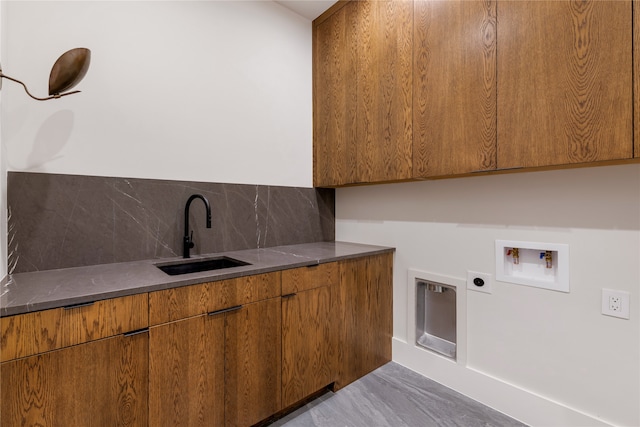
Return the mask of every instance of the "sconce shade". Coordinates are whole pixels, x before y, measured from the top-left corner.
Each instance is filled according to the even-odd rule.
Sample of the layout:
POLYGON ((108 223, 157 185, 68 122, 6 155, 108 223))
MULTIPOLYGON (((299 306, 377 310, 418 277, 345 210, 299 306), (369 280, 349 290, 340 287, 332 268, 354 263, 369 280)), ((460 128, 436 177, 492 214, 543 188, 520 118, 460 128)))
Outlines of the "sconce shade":
POLYGON ((83 79, 87 72, 90 64, 91 52, 88 48, 75 48, 66 52, 59 57, 53 66, 50 74, 49 83, 49 96, 57 95, 74 87, 83 79))

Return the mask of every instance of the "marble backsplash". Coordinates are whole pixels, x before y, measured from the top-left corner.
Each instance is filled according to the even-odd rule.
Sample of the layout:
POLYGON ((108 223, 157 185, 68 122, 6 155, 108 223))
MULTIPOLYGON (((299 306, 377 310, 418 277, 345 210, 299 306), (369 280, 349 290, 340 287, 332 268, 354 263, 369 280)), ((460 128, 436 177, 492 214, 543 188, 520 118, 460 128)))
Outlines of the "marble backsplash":
POLYGON ((15 273, 178 256, 182 255, 185 204, 190 195, 200 193, 210 201, 212 216, 212 229, 205 228, 206 211, 203 201, 195 199, 191 204, 189 220, 195 246, 191 251, 192 255, 293 244, 335 240, 334 190, 305 188, 103 177, 17 172, 9 172, 7 184, 8 228, 8 273, 15 273))

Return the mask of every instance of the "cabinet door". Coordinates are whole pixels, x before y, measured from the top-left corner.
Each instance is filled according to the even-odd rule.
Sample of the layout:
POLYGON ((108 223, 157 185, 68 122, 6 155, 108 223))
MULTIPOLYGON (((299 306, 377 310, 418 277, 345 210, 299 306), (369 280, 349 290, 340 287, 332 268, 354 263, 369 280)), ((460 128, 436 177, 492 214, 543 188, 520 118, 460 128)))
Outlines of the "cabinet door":
POLYGON ((320 23, 314 22, 313 35, 314 113, 313 141, 314 186, 319 187, 341 185, 356 182, 356 129, 355 125, 356 113, 356 68, 355 3, 349 3, 320 23))
POLYGON ((413 176, 417 178, 458 174, 496 169, 496 1, 462 0, 441 1, 415 0, 414 5, 414 25, 413 176))
POLYGON ((338 378, 335 389, 341 388, 381 366, 391 360, 392 321, 393 315, 392 254, 382 254, 361 259, 342 261, 340 267, 341 279, 337 305, 339 331, 338 378))
POLYGON ((211 316, 205 315, 174 322, 150 328, 149 352, 150 356, 150 394, 149 398, 150 426, 165 426, 169 427, 188 426, 219 426, 224 424, 224 314, 211 316))
POLYGON ((246 305, 239 310, 226 314, 225 335, 225 387, 225 420, 227 426, 250 426, 278 412, 281 408, 281 306, 280 297, 246 305))
POLYGON ((554 1, 503 1, 498 3, 498 168, 531 167, 632 158, 632 14, 630 1, 554 1))
POLYGON ((408 179, 412 177, 412 56, 413 52, 412 41, 413 2, 404 0, 355 1, 357 13, 357 111, 356 115, 357 165, 357 181, 366 183, 408 179))
POLYGON ((1 367, 1 410, 3 427, 23 426, 81 426, 85 427, 120 426, 148 426, 148 332, 130 336, 118 336, 75 346, 38 355, 3 363, 1 367))
POLYGON ((323 286, 282 298, 282 343, 283 347, 282 378, 282 395, 283 407, 287 407, 303 399, 333 382, 333 351, 335 347, 331 324, 331 287, 323 286))
POLYGON ((634 139, 634 157, 640 157, 640 4, 638 0, 634 0, 633 5, 633 17, 634 21, 633 26, 634 65, 633 64, 634 94, 634 111, 635 115, 634 120, 634 128, 635 132, 634 139))

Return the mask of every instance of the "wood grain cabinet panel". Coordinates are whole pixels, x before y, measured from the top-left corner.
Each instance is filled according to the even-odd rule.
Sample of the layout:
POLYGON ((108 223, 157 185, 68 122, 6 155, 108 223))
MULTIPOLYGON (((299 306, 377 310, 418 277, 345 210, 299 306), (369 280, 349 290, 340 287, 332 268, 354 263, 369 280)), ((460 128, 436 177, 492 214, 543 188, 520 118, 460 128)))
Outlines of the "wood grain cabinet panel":
POLYGON ((121 335, 4 363, 0 367, 2 399, 0 403, 3 427, 26 426, 96 426, 148 426, 148 332, 130 336, 121 335))
POLYGON ((282 395, 283 407, 288 407, 332 383, 334 379, 334 359, 336 340, 332 326, 331 297, 331 286, 322 286, 298 293, 291 296, 282 298, 282 344, 283 348, 282 377, 282 395))
POLYGON ((0 408, 3 426, 41 425, 46 426, 180 426, 252 426, 332 383, 345 385, 390 360, 391 354, 392 255, 387 254, 308 267, 156 292, 148 299, 146 294, 109 300, 68 311, 55 310, 3 318, 2 346, 12 351, 0 367, 2 376, 0 408), (173 320, 148 328, 148 307, 154 321, 173 320), (290 295, 281 299, 281 277, 290 295), (199 314, 212 306, 214 311, 199 314))
POLYGON ((220 426, 224 424, 224 315, 214 316, 203 315, 150 328, 149 335, 150 379, 149 414, 150 426, 159 426, 176 427, 182 426, 197 427, 220 426))
POLYGON ((287 270, 282 271, 282 295, 286 295, 311 289, 323 286, 333 286, 339 284, 339 264, 335 262, 287 270))
POLYGON ((274 297, 281 296, 281 272, 274 272, 194 285, 175 288, 149 293, 149 325, 156 325, 203 314, 238 305, 246 304, 274 297))
POLYGON ((357 107, 356 120, 357 182, 380 182, 407 179, 412 178, 412 104, 413 66, 412 61, 413 49, 412 40, 413 2, 405 0, 354 1, 357 7, 357 107))
POLYGON ((250 426, 282 410, 281 391, 281 298, 274 298, 244 306, 240 309, 226 314, 225 335, 225 349, 226 353, 225 366, 225 425, 230 426, 250 426))
POLYGON ((148 300, 147 293, 129 296, 99 301, 93 303, 63 308, 52 309, 0 318, 0 327, 1 331, 0 344, 1 362, 37 354, 116 335, 148 327, 148 300))
POLYGON ((382 254, 365 258, 344 261, 340 262, 340 286, 336 293, 336 310, 338 314, 337 331, 340 346, 337 359, 337 369, 338 375, 335 388, 339 389, 383 365, 391 360, 393 294, 392 276, 393 254, 382 254))
POLYGON ((498 168, 535 167, 631 158, 633 154, 632 129, 632 1, 555 1, 499 1, 498 7, 498 168))
POLYGON ((633 3, 633 41, 634 51, 633 55, 634 61, 633 67, 634 91, 634 157, 640 157, 640 1, 634 0, 633 3))
POLYGON ((355 16, 356 4, 349 3, 325 20, 313 26, 313 70, 314 78, 313 137, 314 141, 313 149, 314 186, 318 187, 342 185, 356 182, 356 70, 356 29, 355 16))
POLYGON ((229 306, 242 305, 277 297, 281 296, 281 271, 276 272, 240 277, 235 280, 235 286, 229 292, 230 296, 228 298, 229 306))
POLYGON ((459 0, 441 1, 415 0, 414 5, 414 47, 413 146, 413 177, 419 178, 460 174, 476 171, 495 170, 496 163, 496 2, 491 0, 459 0))
POLYGON ((166 426, 250 426, 278 412, 281 408, 281 340, 280 297, 173 322, 150 328, 150 397, 149 404, 151 425, 166 426))
POLYGON ((339 3, 314 22, 314 186, 334 186, 462 175, 478 171, 551 167, 555 168, 602 162, 617 163, 640 155, 640 9, 635 1, 567 0, 484 0, 414 1, 364 0, 339 3))
POLYGON ((366 0, 339 4, 339 9, 329 16, 314 22, 314 186, 338 186, 348 184, 392 181, 411 178, 412 170, 412 35, 413 3, 406 0, 366 0))

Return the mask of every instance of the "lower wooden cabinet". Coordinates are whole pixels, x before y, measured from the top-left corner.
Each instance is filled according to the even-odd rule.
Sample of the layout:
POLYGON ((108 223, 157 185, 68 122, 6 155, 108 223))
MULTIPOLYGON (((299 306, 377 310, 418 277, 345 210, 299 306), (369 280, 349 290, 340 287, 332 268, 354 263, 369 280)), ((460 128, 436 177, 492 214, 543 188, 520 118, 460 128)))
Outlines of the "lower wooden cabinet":
POLYGON ((160 325, 150 328, 150 396, 149 400, 150 426, 250 426, 281 410, 280 387, 281 352, 280 309, 280 297, 160 325))
POLYGON ((287 407, 299 401, 332 383, 334 379, 334 362, 335 338, 332 327, 331 306, 331 289, 329 285, 282 297, 282 338, 283 346, 282 379, 282 391, 283 407, 287 407))
POLYGON ((274 298, 247 305, 226 315, 225 334, 225 425, 230 426, 250 426, 276 413, 281 410, 281 307, 280 298, 274 298))
POLYGON ((148 327, 148 294, 140 294, 33 312, 0 318, 0 361, 2 362, 25 357, 122 334, 148 327))
POLYGON ((224 315, 212 316, 203 315, 150 328, 149 355, 150 381, 149 412, 149 426, 179 427, 218 426, 224 425, 224 326, 225 322, 224 315))
POLYGON ((392 320, 393 297, 392 276, 393 254, 382 254, 369 257, 344 261, 340 262, 340 285, 335 291, 338 316, 336 325, 340 348, 338 354, 337 367, 336 390, 356 380, 391 360, 392 320))
POLYGON ((148 332, 129 336, 121 335, 3 363, 1 367, 1 427, 32 426, 100 427, 105 426, 148 426, 148 332))
POLYGON ((151 298, 152 326, 148 328, 146 294, 125 298, 134 302, 119 310, 102 308, 116 306, 120 302, 108 300, 94 306, 73 308, 74 312, 52 311, 13 316, 2 320, 2 350, 8 349, 1 368, 0 426, 4 427, 23 426, 63 426, 68 427, 137 426, 252 426, 297 403, 332 383, 338 389, 391 360, 392 312, 392 253, 383 254, 254 276, 248 276, 223 283, 188 286, 165 294, 160 291, 151 298), (44 347, 41 338, 63 337, 78 327, 91 331, 75 341, 49 339, 44 347), (178 305, 170 316, 165 308, 173 306, 175 301, 196 305, 188 309, 178 305), (201 309, 211 303, 217 311, 206 313, 201 309))

